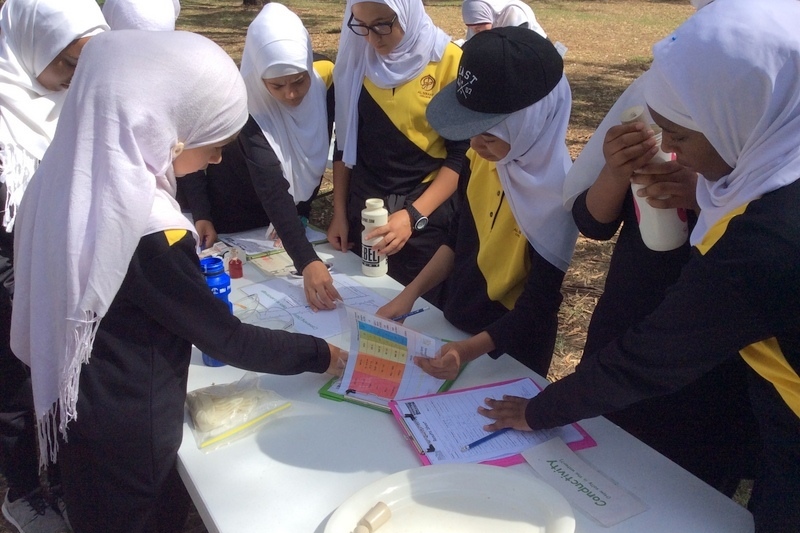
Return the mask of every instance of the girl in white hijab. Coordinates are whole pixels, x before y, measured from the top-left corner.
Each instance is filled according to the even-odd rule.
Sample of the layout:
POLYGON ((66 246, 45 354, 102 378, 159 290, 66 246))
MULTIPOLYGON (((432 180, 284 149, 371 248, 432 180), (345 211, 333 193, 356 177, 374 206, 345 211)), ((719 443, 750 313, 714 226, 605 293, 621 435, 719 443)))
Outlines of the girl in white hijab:
POLYGON ((526 27, 538 33, 543 37, 547 37, 546 33, 538 22, 532 9, 527 3, 520 0, 465 0, 462 4, 462 18, 468 30, 464 39, 468 40, 478 32, 487 30, 495 27, 518 26, 526 27))
POLYGON ((428 285, 447 279, 448 298, 443 309, 445 317, 460 329, 475 334, 471 338, 445 345, 435 359, 417 362, 423 369, 439 378, 453 379, 462 365, 486 353, 495 358, 505 352, 543 376, 548 372, 556 337, 562 282, 570 262, 578 231, 560 200, 563 181, 571 162, 565 141, 572 101, 569 83, 563 73, 563 62, 552 43, 533 32, 519 27, 503 27, 484 32, 464 45, 459 71, 468 73, 439 94, 428 108, 428 119, 442 134, 452 138, 470 138, 469 172, 461 175, 465 190, 453 232, 421 273, 399 296, 379 311, 385 317, 406 313, 428 285))
MULTIPOLYGON (((60 531, 66 528, 61 517, 43 502, 36 448, 36 432, 32 404, 19 398, 30 398, 30 381, 27 367, 12 355, 7 341, 11 318, 11 298, 14 286, 13 251, 13 229, 18 207, 28 184, 52 139, 65 93, 83 47, 91 36, 108 28, 95 0, 76 0, 68 3, 61 0, 7 0, 0 11, 0 212, 0 329, 3 342, 0 346, 0 410, 4 419, 13 412, 15 424, 2 424, 3 455, 11 460, 4 461, 3 471, 9 488, 3 506, 3 514, 19 528, 38 528, 49 531, 60 531), (31 513, 31 509, 42 509, 42 514, 31 513)), ((57 469, 48 465, 48 477, 52 494, 57 494, 57 469)))
POLYGON ((31 366, 36 414, 39 421, 42 459, 60 454, 67 511, 76 530, 113 532, 179 531, 185 516, 175 465, 181 430, 191 344, 225 362, 262 372, 296 373, 309 370, 323 372, 330 366, 331 348, 321 339, 242 325, 208 289, 198 267, 194 230, 174 201, 175 178, 220 161, 221 148, 236 135, 248 118, 244 84, 228 54, 206 38, 191 33, 124 30, 105 33, 87 46, 62 112, 62 121, 21 206, 15 244, 19 267, 12 325, 12 346, 16 355, 31 366))
POLYGON ((460 51, 426 14, 421 0, 384 0, 374 1, 348 0, 342 27, 338 56, 334 74, 336 101, 336 133, 339 152, 334 159, 334 215, 328 231, 328 239, 334 247, 343 251, 354 246, 357 253, 361 253, 361 229, 360 214, 367 198, 382 198, 390 214, 388 224, 373 231, 367 239, 382 238, 373 248, 376 253, 389 256, 389 274, 402 283, 409 283, 427 262, 441 243, 454 209, 449 200, 455 188, 467 143, 445 141, 426 123, 425 110, 429 101, 442 87, 455 79, 460 51))
MULTIPOLYGON (((695 223, 697 173, 673 161, 648 164, 653 154, 653 135, 649 128, 620 124, 622 112, 633 106, 645 106, 644 89, 653 72, 648 71, 635 80, 615 102, 567 174, 564 190, 564 205, 571 210, 578 226, 585 237, 601 241, 616 238, 603 292, 596 305, 588 328, 583 358, 587 363, 602 348, 655 310, 664 299, 667 291, 678 279, 691 254, 689 242, 668 251, 654 251, 646 246, 640 234, 637 211, 630 185, 632 179, 647 186, 644 190, 650 201, 665 207, 685 209, 690 229, 695 223)), ((746 366, 740 361, 729 361, 696 382, 673 394, 643 401, 606 415, 610 420, 720 491, 732 495, 742 477, 747 477, 757 448, 757 433, 746 394, 746 366), (668 417, 683 420, 681 425, 666 430, 663 422, 668 417), (703 415, 710 412, 716 413, 711 418, 703 415)))
POLYGON ((259 126, 281 162, 284 174, 289 184, 289 191, 296 203, 308 200, 319 185, 327 163, 329 147, 329 136, 327 131, 326 84, 313 67, 314 60, 310 37, 298 16, 281 4, 271 3, 266 5, 249 26, 242 59, 241 71, 248 92, 248 110, 259 126), (310 88, 298 105, 291 107, 277 99, 268 89, 265 80, 306 73, 310 78, 310 88))
POLYGON ((102 12, 108 24, 112 30, 129 29, 135 29, 157 31, 174 31, 175 23, 180 13, 180 5, 179 0, 106 0, 102 8, 102 12))
POLYGON ((65 93, 80 47, 65 54, 66 49, 74 42, 108 29, 97 4, 92 0, 75 0, 67 10, 61 0, 7 0, 0 12, 0 145, 2 164, 0 181, 6 185, 5 211, 2 224, 8 232, 12 231, 17 208, 27 185, 52 138, 65 93), (67 76, 59 75, 68 66, 72 66, 67 76))
POLYGON ((332 63, 326 57, 315 62, 309 35, 298 16, 280 3, 266 4, 247 29, 241 71, 247 89, 250 118, 235 143, 227 149, 224 164, 187 177, 180 184, 202 242, 207 245, 216 243, 217 232, 232 233, 269 225, 268 238, 279 240, 303 277, 306 299, 313 310, 334 308, 339 295, 334 287, 332 277, 306 237, 305 225, 327 164, 332 120, 332 91, 328 87, 332 80, 332 63), (317 64, 326 77, 317 72, 317 64))
POLYGON ((663 149, 676 155, 677 162, 699 173, 697 196, 702 212, 693 234, 692 255, 656 310, 597 352, 591 360, 583 359, 573 374, 547 387, 542 394, 529 400, 490 401, 482 413, 497 421, 485 428, 490 431, 509 426, 519 429, 544 429, 607 413, 641 400, 681 389, 726 361, 741 359, 748 365, 748 395, 762 441, 758 474, 748 506, 753 514, 756 533, 795 532, 800 524, 800 291, 800 67, 800 3, 795 0, 716 0, 693 15, 676 31, 653 47, 654 60, 643 92, 655 123, 663 129, 663 149))

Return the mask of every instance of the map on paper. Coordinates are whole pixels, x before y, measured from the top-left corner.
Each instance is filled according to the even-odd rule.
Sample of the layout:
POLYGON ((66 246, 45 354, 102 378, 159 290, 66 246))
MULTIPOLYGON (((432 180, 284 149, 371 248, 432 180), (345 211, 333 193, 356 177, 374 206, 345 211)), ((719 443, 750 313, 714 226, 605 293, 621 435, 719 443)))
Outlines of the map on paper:
MULTIPOLYGON (((314 312, 307 306, 302 279, 291 279, 277 278, 246 286, 241 289, 246 295, 258 297, 258 303, 273 314, 280 313, 289 317, 292 323, 290 327, 284 328, 295 332, 313 335, 322 338, 328 338, 341 334, 343 330, 342 325, 346 318, 345 307, 339 305, 336 310, 330 311, 323 310, 314 312)), ((370 289, 359 284, 342 273, 333 273, 332 276, 337 290, 342 297, 344 306, 353 308, 372 313, 389 301, 370 289)))

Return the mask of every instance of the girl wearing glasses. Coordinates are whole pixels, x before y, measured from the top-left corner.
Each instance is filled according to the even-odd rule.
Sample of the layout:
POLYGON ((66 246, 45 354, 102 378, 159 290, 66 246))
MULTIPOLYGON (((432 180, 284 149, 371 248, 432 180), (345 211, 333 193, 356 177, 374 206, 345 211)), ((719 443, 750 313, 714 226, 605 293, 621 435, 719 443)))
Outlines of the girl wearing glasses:
MULTIPOLYGON (((430 259, 443 241, 454 210, 452 195, 456 188, 468 141, 446 141, 434 131, 424 117, 428 103, 442 88, 456 78, 461 51, 444 32, 435 26, 424 10, 421 0, 389 0, 374 1, 348 0, 335 72, 337 154, 334 158, 334 213, 327 237, 334 247, 343 251, 353 247, 359 254, 361 249, 361 229, 360 214, 367 198, 382 198, 390 213, 388 224, 373 231, 369 238, 383 237, 374 247, 375 251, 389 256, 389 275, 404 284, 409 283, 430 259)), ((424 295, 430 302, 439 303, 437 288, 424 295)))
POLYGON ((309 35, 298 16, 282 4, 270 3, 265 6, 248 28, 240 71, 247 87, 249 120, 235 142, 225 148, 222 163, 186 177, 178 183, 191 211, 202 243, 208 247, 216 241, 218 232, 236 232, 270 225, 274 228, 272 238, 280 237, 298 272, 302 273, 307 301, 313 309, 331 309, 339 297, 330 274, 306 237, 304 226, 319 188, 328 159, 333 116, 332 61, 325 59, 315 61, 309 35))

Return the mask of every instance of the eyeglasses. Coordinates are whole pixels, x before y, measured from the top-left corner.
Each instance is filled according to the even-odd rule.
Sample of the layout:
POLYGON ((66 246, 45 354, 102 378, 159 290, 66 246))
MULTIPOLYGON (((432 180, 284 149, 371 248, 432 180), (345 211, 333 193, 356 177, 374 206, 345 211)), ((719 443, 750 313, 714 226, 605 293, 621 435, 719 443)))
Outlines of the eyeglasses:
POLYGON ((353 23, 354 17, 352 13, 346 25, 357 35, 362 36, 368 36, 369 32, 371 31, 377 35, 384 36, 392 33, 393 25, 397 19, 397 14, 388 22, 378 23, 373 25, 357 24, 353 23))

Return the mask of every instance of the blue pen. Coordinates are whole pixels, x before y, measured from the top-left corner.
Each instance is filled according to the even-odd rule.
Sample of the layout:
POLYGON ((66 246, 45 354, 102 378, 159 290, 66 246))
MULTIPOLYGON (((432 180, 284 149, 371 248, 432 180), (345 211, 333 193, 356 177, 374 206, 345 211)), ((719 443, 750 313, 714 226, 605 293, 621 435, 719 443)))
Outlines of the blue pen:
POLYGON ((462 446, 461 450, 462 452, 467 451, 496 437, 512 429, 513 428, 507 427, 493 432, 469 444, 462 446))
POLYGON ((391 320, 394 321, 398 321, 403 320, 409 317, 420 313, 430 309, 430 307, 423 307, 398 316, 392 318, 391 320))

